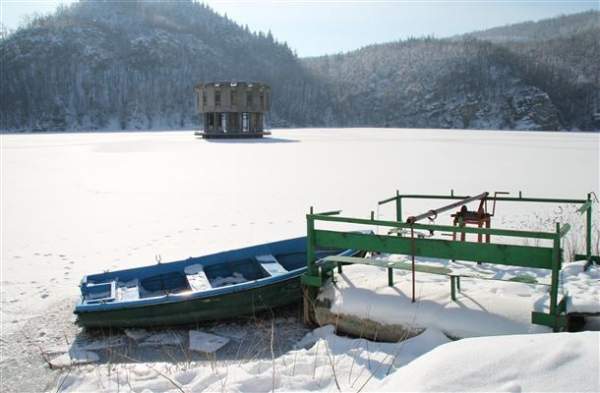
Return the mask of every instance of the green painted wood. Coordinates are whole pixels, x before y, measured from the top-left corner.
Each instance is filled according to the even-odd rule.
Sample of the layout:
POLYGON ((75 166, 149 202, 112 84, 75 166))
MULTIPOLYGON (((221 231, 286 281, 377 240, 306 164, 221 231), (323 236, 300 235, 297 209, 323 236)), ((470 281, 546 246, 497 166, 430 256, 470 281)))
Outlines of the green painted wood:
POLYGON ((235 318, 247 315, 300 301, 302 294, 299 278, 296 278, 271 285, 210 298, 189 300, 181 302, 124 309, 81 313, 77 314, 77 324, 86 327, 140 327, 191 324, 208 321, 235 318))
MULTIPOLYGON (((415 255, 420 256, 456 260, 493 263, 514 266, 537 268, 552 269, 553 248, 486 243, 460 242, 438 239, 414 239, 415 245, 415 255)), ((412 240, 408 238, 381 235, 339 232, 324 230, 314 230, 315 244, 320 247, 347 248, 395 254, 412 255, 412 240)))
POLYGON ((580 208, 576 211, 581 214, 582 213, 587 212, 588 208, 590 208, 592 205, 592 201, 588 199, 584 204, 580 206, 580 208))
POLYGON ((561 228, 559 233, 559 237, 563 237, 569 232, 571 228, 570 224, 566 223, 561 228))
POLYGON ((520 282, 520 283, 533 284, 547 285, 549 284, 544 284, 538 283, 537 279, 535 277, 528 275, 520 275, 508 279, 507 281, 520 282))
POLYGON ((533 311, 531 315, 531 320, 533 324, 544 325, 553 328, 553 330, 558 331, 566 328, 567 324, 567 319, 566 315, 553 315, 540 312, 533 311))
POLYGON ((314 214, 306 217, 316 221, 339 222, 379 226, 395 228, 412 228, 416 230, 438 231, 441 232, 472 233, 476 234, 513 237, 532 238, 553 240, 557 234, 550 232, 541 232, 514 230, 468 227, 460 227, 443 225, 421 224, 410 224, 397 221, 376 220, 346 217, 321 215, 314 214))
POLYGON ((305 274, 301 276, 301 279, 302 283, 308 286, 317 287, 321 287, 323 283, 320 275, 311 275, 307 273, 305 273, 305 274))
POLYGON ((600 256, 595 255, 591 255, 588 259, 588 256, 583 254, 576 254, 575 257, 576 260, 587 260, 600 264, 600 256))
POLYGON ((590 205, 586 209, 586 254, 588 259, 590 259, 592 255, 591 247, 592 239, 592 208, 591 193, 588 193, 587 198, 587 203, 590 205))
MULTIPOLYGON (((576 199, 554 198, 546 198, 522 197, 522 194, 518 197, 502 197, 498 196, 494 198, 490 196, 489 200, 497 199, 497 201, 516 202, 550 203, 554 203, 558 204, 562 203, 575 204, 581 204, 587 201, 584 199, 576 199)), ((458 196, 460 195, 438 195, 416 194, 400 194, 395 198, 406 199, 427 199, 456 200, 465 199, 471 197, 470 195, 458 196)))

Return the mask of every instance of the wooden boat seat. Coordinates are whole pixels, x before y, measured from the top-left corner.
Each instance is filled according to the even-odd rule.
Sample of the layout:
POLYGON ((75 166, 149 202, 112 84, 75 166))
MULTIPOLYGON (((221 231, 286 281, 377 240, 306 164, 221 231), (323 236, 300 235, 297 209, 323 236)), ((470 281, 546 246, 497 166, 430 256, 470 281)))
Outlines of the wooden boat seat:
POLYGON ((203 291, 207 290, 212 289, 212 286, 206 275, 204 271, 203 265, 196 264, 186 267, 184 270, 189 284, 192 291, 203 291))
POLYGON ((269 254, 264 254, 266 255, 261 255, 254 257, 264 270, 272 276, 280 275, 288 272, 278 261, 273 255, 269 254))

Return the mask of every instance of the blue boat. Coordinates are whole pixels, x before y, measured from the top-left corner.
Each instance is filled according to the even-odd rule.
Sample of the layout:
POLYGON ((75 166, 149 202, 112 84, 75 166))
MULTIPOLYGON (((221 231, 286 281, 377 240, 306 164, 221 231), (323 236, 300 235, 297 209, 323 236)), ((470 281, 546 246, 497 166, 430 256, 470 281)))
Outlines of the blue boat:
MULTIPOLYGON (((302 295, 300 277, 306 270, 306 237, 291 239, 167 263, 84 276, 81 283, 81 297, 75 309, 78 324, 85 327, 139 327, 187 324, 238 317, 300 301, 302 295)), ((353 256, 357 253, 351 250, 318 250, 316 257, 321 258, 331 255, 353 256)))

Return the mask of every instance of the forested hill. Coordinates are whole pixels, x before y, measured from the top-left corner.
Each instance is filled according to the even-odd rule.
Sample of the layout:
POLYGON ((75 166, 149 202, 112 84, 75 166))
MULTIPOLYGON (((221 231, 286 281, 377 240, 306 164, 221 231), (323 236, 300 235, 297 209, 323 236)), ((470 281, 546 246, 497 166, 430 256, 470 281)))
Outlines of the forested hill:
POLYGON ((253 33, 202 5, 191 1, 165 2, 109 2, 89 0, 60 8, 54 15, 37 18, 0 41, 2 57, 1 129, 21 131, 198 128, 200 119, 196 113, 193 86, 200 81, 227 80, 264 81, 272 86, 273 104, 270 120, 272 126, 371 126, 551 130, 577 129, 600 129, 600 61, 598 12, 583 13, 529 24, 519 24, 447 39, 421 38, 371 46, 345 54, 299 59, 285 43, 280 43, 271 34, 253 33))
POLYGON ((321 125, 320 109, 324 102, 330 102, 317 81, 308 73, 288 45, 277 42, 271 34, 256 34, 215 13, 204 5, 189 1, 167 2, 124 2, 82 1, 68 7, 62 7, 53 15, 36 19, 3 40, 1 44, 2 58, 2 128, 20 130, 59 130, 177 128, 198 127, 199 119, 194 106, 195 98, 194 85, 201 81, 230 80, 265 81, 271 85, 276 98, 273 103, 272 121, 280 125, 321 125))
POLYGON ((345 113, 341 120, 344 126, 379 126, 548 130, 567 129, 600 130, 600 39, 599 12, 587 12, 543 21, 508 26, 447 39, 422 38, 370 46, 344 54, 305 59, 305 63, 315 76, 324 77, 333 93, 340 113, 345 113), (493 42, 481 38, 493 38, 493 42))
POLYGON ((470 33, 458 37, 458 38, 471 37, 498 43, 511 42, 524 42, 541 41, 564 37, 586 32, 600 27, 600 12, 596 11, 585 12, 536 21, 531 21, 507 25, 470 33))

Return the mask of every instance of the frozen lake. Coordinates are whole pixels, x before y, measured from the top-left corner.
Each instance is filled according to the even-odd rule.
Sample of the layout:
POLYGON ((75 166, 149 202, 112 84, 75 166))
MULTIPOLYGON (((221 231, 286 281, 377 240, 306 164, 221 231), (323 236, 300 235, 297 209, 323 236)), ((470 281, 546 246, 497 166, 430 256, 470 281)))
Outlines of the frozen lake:
MULTIPOLYGON (((11 332, 29 318, 40 314, 54 304, 75 299, 78 293, 77 285, 83 274, 152 263, 158 258, 165 261, 305 234, 304 215, 312 204, 319 210, 344 209, 345 213, 367 216, 379 200, 393 195, 397 188, 403 193, 447 193, 453 188, 459 195, 498 190, 516 192, 521 189, 525 196, 569 197, 582 198, 590 191, 599 192, 600 134, 378 129, 303 129, 299 130, 274 130, 272 138, 248 141, 207 141, 197 139, 192 132, 162 132, 8 135, 1 135, 2 335, 11 332)), ((424 207, 409 204, 407 213, 424 207)), ((381 211, 382 217, 391 217, 391 211, 381 211)), ((513 208, 502 207, 502 215, 513 208)))

